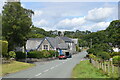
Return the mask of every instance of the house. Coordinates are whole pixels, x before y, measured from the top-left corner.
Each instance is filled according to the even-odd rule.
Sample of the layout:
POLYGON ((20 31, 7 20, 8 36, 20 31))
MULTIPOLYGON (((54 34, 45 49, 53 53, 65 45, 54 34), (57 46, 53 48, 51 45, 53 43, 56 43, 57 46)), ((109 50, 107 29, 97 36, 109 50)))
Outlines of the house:
POLYGON ((76 52, 76 45, 73 40, 67 37, 54 37, 56 38, 50 37, 46 37, 44 38, 31 38, 27 40, 26 47, 27 51, 31 51, 35 50, 39 51, 44 50, 59 50, 57 51, 61 50, 63 50, 61 51, 65 54, 67 53, 71 53, 71 54, 76 52))
POLYGON ((26 50, 28 51, 32 51, 37 49, 43 40, 43 38, 29 38, 26 43, 26 50))

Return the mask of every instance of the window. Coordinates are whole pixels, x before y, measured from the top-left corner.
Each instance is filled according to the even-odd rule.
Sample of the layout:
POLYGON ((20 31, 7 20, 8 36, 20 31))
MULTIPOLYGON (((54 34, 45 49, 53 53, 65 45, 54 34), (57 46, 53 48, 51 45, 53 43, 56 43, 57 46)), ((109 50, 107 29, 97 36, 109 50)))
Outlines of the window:
POLYGON ((44 45, 44 49, 47 50, 48 50, 48 45, 44 45))

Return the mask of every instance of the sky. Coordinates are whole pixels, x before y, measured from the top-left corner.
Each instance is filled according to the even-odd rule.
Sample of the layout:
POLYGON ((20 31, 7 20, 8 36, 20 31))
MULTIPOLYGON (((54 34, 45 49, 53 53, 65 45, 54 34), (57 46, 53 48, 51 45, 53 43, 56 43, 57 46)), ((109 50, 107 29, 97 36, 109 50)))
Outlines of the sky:
POLYGON ((22 7, 33 10, 35 14, 32 16, 32 20, 33 24, 37 27, 42 28, 48 31, 51 30, 68 31, 74 31, 78 30, 83 31, 88 30, 94 32, 101 30, 105 30, 109 25, 111 21, 119 19, 118 18, 118 2, 20 2, 22 3, 22 7))

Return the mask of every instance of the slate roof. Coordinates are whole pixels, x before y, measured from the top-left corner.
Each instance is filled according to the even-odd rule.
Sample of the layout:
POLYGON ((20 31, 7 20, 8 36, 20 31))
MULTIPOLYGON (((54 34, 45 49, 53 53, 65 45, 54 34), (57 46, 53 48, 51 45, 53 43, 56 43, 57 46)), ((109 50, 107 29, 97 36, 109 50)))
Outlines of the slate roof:
POLYGON ((26 48, 28 51, 32 50, 36 50, 41 43, 43 39, 44 38, 29 38, 26 43, 26 48))
POLYGON ((70 38, 66 37, 59 37, 66 42, 73 42, 70 38))
POLYGON ((65 43, 60 43, 60 39, 48 37, 46 37, 46 38, 53 48, 66 49, 68 49, 68 45, 65 43))
POLYGON ((46 37, 46 38, 52 47, 55 48, 57 46, 56 39, 51 37, 46 37))
POLYGON ((67 50, 69 48, 68 44, 64 43, 59 43, 61 44, 58 44, 59 49, 62 49, 67 50))

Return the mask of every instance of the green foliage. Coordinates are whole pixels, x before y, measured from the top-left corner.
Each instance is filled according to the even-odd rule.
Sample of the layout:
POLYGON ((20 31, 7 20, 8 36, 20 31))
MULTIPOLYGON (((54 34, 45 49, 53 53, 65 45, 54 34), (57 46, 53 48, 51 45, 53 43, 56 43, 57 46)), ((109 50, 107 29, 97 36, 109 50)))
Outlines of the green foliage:
POLYGON ((15 58, 16 57, 16 53, 13 51, 9 51, 9 54, 10 58, 15 58))
POLYGON ((16 59, 25 59, 26 58, 26 54, 22 52, 18 51, 20 52, 16 52, 16 59))
POLYGON ((89 46, 87 42, 85 40, 81 39, 78 40, 79 44, 80 47, 84 47, 89 46))
POLYGON ((44 53, 43 54, 44 58, 47 58, 51 56, 51 52, 50 54, 47 50, 44 50, 40 52, 44 53))
POLYGON ((81 52, 81 48, 80 50, 79 46, 76 46, 76 51, 81 52))
POLYGON ((26 9, 22 7, 20 2, 6 2, 6 3, 3 8, 2 15, 2 33, 5 38, 8 42, 8 47, 9 51, 14 49, 15 47, 19 45, 20 46, 21 46, 25 45, 26 37, 30 31, 30 27, 32 24, 32 22, 31 17, 34 12, 32 10, 26 9))
POLYGON ((104 60, 109 60, 110 58, 110 57, 109 53, 105 52, 99 52, 98 54, 97 52, 97 57, 98 57, 104 60))
POLYGON ((89 54, 89 58, 91 58, 95 60, 96 58, 96 56, 92 54, 89 54))
POLYGON ((43 53, 40 51, 30 51, 32 52, 28 52, 27 57, 30 58, 39 58, 37 59, 42 58, 43 58, 43 53))
POLYGON ((45 36, 41 34, 32 34, 32 33, 28 35, 28 38, 44 38, 45 36))
POLYGON ((55 57, 56 54, 56 57, 59 55, 57 51, 51 50, 47 51, 51 54, 51 57, 55 57))
POLYGON ((112 47, 105 43, 100 43, 102 44, 97 44, 93 45, 93 47, 87 50, 88 54, 92 54, 96 55, 101 52, 108 52, 110 55, 113 50, 112 51, 112 47))
POLYGON ((7 54, 8 50, 8 43, 9 42, 0 40, 0 49, 2 49, 2 56, 4 57, 8 57, 8 52, 7 54))
POLYGON ((46 36, 50 37, 54 37, 58 35, 52 34, 56 31, 45 31, 44 29, 33 26, 32 25, 31 31, 28 36, 28 38, 44 38, 46 36))
POLYGON ((109 55, 111 55, 111 57, 116 56, 120 56, 120 52, 113 52, 109 55))
POLYGON ((106 43, 102 43, 100 44, 96 44, 92 46, 94 47, 91 47, 99 51, 112 52, 113 50, 111 46, 110 46, 106 43))
POLYGON ((114 20, 116 21, 112 21, 109 26, 106 30, 106 31, 108 34, 108 42, 112 43, 113 46, 118 45, 118 47, 120 47, 119 42, 120 44, 120 38, 119 40, 120 36, 120 20, 114 20))
POLYGON ((114 56, 113 59, 113 64, 120 64, 120 56, 114 56))
POLYGON ((93 48, 91 48, 87 50, 88 54, 95 54, 95 49, 93 48))
POLYGON ((55 57, 56 54, 56 58, 58 56, 58 52, 53 50, 48 50, 50 51, 44 50, 42 51, 34 51, 28 52, 27 57, 30 58, 39 58, 37 59, 42 58, 55 57))

